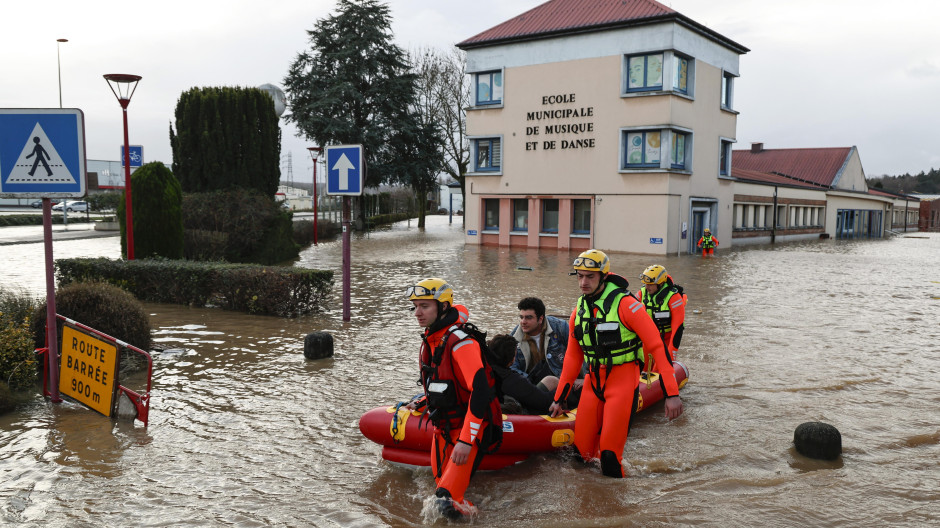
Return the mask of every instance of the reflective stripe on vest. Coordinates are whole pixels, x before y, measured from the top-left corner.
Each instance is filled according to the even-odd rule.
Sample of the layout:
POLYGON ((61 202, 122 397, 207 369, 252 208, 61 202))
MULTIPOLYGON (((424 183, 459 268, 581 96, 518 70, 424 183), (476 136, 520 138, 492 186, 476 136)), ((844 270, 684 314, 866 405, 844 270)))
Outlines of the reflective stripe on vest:
MULTIPOLYGON (((602 294, 595 302, 590 303, 583 294, 578 303, 578 309, 575 319, 576 337, 584 353, 585 361, 593 367, 600 365, 618 365, 635 361, 644 361, 642 342, 635 333, 624 326, 619 317, 617 309, 622 299, 629 293, 608 281, 602 294), (617 323, 619 330, 619 343, 611 347, 605 347, 597 345, 598 341, 596 330, 597 323, 612 322, 617 323), (609 307, 609 313, 604 313, 604 306, 609 307), (612 302, 607 301, 608 296, 612 296, 612 302), (598 315, 592 318, 595 309, 598 315)), ((631 308, 634 312, 643 307, 642 303, 634 299, 631 308)))
POLYGON ((707 249, 714 248, 715 246, 712 235, 708 234, 710 235, 703 235, 703 241, 702 248, 707 249))
MULTIPOLYGON (((648 313, 662 335, 671 331, 671 308, 669 302, 677 292, 674 288, 670 287, 659 305, 656 304, 655 294, 652 294, 644 287, 642 299, 648 313)), ((681 296, 677 298, 681 301, 681 296)))

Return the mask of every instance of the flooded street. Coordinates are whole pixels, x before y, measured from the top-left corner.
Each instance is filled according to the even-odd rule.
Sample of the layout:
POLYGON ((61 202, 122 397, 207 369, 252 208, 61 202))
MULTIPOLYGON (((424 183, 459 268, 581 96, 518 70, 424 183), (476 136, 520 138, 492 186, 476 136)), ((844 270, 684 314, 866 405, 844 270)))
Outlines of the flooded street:
MULTIPOLYGON (((638 286, 637 276, 648 264, 661 263, 689 295, 686 329, 678 357, 690 368, 690 380, 682 392, 686 414, 668 423, 659 404, 640 415, 632 426, 624 455, 628 478, 615 481, 560 455, 539 455, 506 470, 476 474, 467 495, 481 509, 476 526, 924 526, 940 522, 940 248, 940 233, 912 233, 885 241, 823 241, 720 251, 715 259, 611 254, 612 268, 638 286), (843 456, 835 462, 812 461, 797 455, 791 444, 795 427, 806 421, 829 422, 842 432, 843 456)), ((525 295, 541 296, 551 314, 570 314, 579 290, 568 272, 575 253, 464 246, 459 218, 430 217, 425 231, 406 221, 352 240, 352 322, 342 323, 340 240, 305 249, 296 266, 335 270, 334 300, 325 312, 293 320, 171 305, 147 304, 157 344, 170 350, 156 354, 149 428, 110 420, 76 404, 51 405, 40 397, 0 419, 0 524, 26 526, 235 526, 242 527, 421 526, 423 501, 435 490, 430 472, 393 466, 379 458, 380 447, 361 437, 356 423, 364 411, 416 395, 418 330, 403 288, 424 277, 441 276, 454 287, 456 301, 469 307, 472 321, 492 335, 511 331, 517 318, 516 302, 525 295), (328 331, 335 339, 335 358, 308 362, 302 352, 306 333, 328 331)), ((0 271, 4 285, 44 296, 42 243, 5 246, 0 271)), ((55 256, 120 256, 118 237, 55 242, 55 256)))

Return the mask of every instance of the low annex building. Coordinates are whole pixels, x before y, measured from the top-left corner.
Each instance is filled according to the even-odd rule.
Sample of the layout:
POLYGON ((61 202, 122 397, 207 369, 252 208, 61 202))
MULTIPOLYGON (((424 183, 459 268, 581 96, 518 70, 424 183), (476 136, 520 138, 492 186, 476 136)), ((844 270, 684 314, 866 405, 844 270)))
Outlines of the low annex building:
POLYGON ((880 238, 904 225, 905 215, 913 227, 917 222, 917 206, 906 207, 903 196, 868 188, 857 147, 774 149, 765 149, 762 143, 752 143, 750 150, 734 150, 732 175, 735 181, 732 241, 736 244, 759 243, 825 238, 880 238))

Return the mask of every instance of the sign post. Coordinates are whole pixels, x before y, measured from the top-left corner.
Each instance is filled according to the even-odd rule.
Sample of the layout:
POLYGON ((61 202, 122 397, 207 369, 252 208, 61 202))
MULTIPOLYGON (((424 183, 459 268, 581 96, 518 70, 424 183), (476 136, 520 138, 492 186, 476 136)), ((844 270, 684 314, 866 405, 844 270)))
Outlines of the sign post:
POLYGON ((347 322, 351 320, 350 299, 350 267, 351 263, 350 252, 350 196, 360 196, 362 192, 366 169, 362 145, 337 145, 325 147, 327 178, 327 194, 343 196, 343 221, 342 225, 343 241, 343 321, 347 322))
POLYGON ((58 391, 57 341, 50 197, 72 198, 85 196, 86 189, 84 126, 83 112, 78 109, 0 109, 0 197, 27 198, 42 198, 47 300, 47 317, 48 379, 52 402, 61 402, 58 391))

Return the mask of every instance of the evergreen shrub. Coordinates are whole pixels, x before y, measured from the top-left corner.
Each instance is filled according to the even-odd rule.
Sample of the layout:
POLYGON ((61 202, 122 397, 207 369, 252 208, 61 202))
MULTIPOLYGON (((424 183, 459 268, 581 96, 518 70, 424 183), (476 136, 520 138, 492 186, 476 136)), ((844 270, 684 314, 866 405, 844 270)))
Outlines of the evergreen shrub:
MULTIPOLYGON (((56 293, 56 310, 58 314, 83 324, 114 338, 128 343, 145 351, 149 350, 151 342, 151 328, 148 315, 141 302, 128 292, 111 284, 93 281, 73 283, 59 280, 60 287, 56 293)), ((34 311, 31 326, 36 348, 45 347, 46 303, 44 302, 34 311)), ((139 358, 139 354, 131 353, 126 358, 139 358)), ((59 335, 61 340, 61 324, 59 324, 59 335)), ((122 366, 126 356, 122 355, 122 366)))
MULTIPOLYGON (((132 174, 132 194, 135 258, 163 257, 168 258, 183 258, 182 192, 179 183, 171 171, 162 162, 151 162, 142 166, 132 174)), ((127 256, 126 235, 126 204, 124 199, 118 203, 117 215, 121 230, 122 255, 127 256)))
MULTIPOLYGON (((6 215, 0 216, 0 227, 31 226, 43 224, 43 219, 41 214, 17 214, 13 215, 6 215)), ((68 218, 68 223, 87 223, 86 215, 78 213, 71 213, 68 218)), ((64 220, 63 215, 53 214, 51 218, 53 224, 63 224, 64 220)))
POLYGON ((332 271, 213 262, 150 259, 129 261, 100 258, 90 259, 79 258, 56 260, 56 277, 60 284, 94 280, 105 281, 125 289, 141 300, 197 306, 212 306, 255 314, 291 317, 319 311, 330 293, 333 282, 332 271))
POLYGON ((30 388, 36 381, 36 365, 38 361, 34 349, 34 345, 30 328, 30 318, 36 304, 34 300, 25 295, 20 295, 0 289, 0 411, 7 410, 13 405, 12 392, 20 391, 30 388))
POLYGON ((184 257, 193 260, 225 260, 231 262, 270 264, 284 262, 297 257, 300 247, 293 242, 292 213, 279 208, 272 197, 256 191, 244 189, 230 189, 221 191, 185 194, 183 198, 183 220, 185 231, 184 257))

